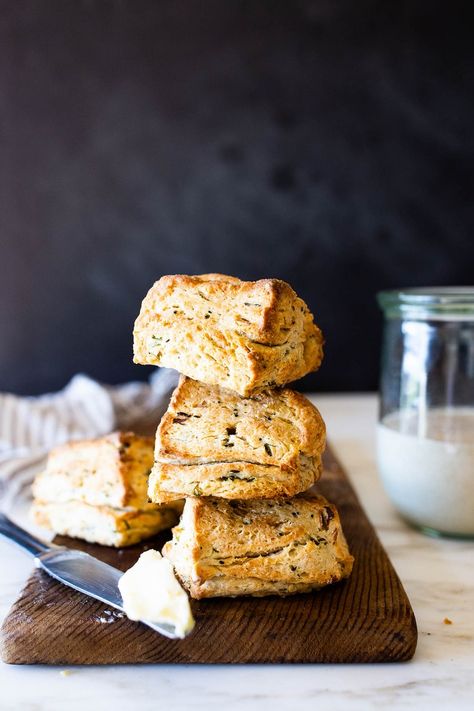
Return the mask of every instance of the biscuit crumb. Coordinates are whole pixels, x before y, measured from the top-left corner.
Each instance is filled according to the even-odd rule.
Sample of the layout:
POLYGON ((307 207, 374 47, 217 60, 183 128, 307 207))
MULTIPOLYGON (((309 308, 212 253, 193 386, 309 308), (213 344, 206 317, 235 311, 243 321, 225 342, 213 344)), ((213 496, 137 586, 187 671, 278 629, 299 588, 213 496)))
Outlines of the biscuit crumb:
POLYGON ((446 617, 445 617, 443 621, 444 624, 447 625, 451 625, 453 624, 452 620, 446 617))
POLYGON ((67 669, 63 670, 62 670, 59 672, 60 676, 65 677, 67 677, 71 675, 71 671, 67 669))

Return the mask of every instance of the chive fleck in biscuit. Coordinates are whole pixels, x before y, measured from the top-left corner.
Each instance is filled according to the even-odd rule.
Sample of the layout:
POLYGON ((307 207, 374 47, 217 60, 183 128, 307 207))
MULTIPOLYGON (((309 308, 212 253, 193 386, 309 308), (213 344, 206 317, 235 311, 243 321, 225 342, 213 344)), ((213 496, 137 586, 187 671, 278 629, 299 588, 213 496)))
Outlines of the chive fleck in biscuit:
POLYGON ((249 396, 263 389, 286 384, 297 379, 318 368, 323 357, 321 332, 313 321, 313 316, 306 305, 286 282, 275 279, 266 279, 253 282, 245 282, 232 277, 216 274, 197 276, 176 275, 163 277, 154 284, 143 301, 134 329, 134 359, 136 363, 167 366, 197 380, 231 389, 243 396, 249 396))
POLYGON ((148 476, 153 462, 153 439, 124 432, 116 432, 98 439, 72 442, 52 449, 45 469, 34 480, 32 514, 35 521, 59 534, 82 538, 88 541, 117 546, 133 544, 175 524, 182 509, 182 502, 171 502, 165 507, 149 504, 147 493, 148 476))
POLYGON ((173 529, 173 539, 164 545, 163 554, 169 558, 182 582, 194 598, 249 595, 255 596, 291 594, 310 591, 338 581, 350 575, 353 562, 344 537, 336 508, 322 497, 305 494, 292 499, 278 500, 231 501, 213 498, 187 498, 179 525, 173 529))
POLYGON ((265 390, 250 398, 244 398, 229 390, 204 384, 182 376, 158 429, 155 448, 155 463, 149 479, 149 499, 157 504, 189 496, 212 496, 237 499, 289 497, 306 490, 319 478, 322 468, 321 459, 325 444, 325 425, 317 409, 302 395, 288 389, 265 390))

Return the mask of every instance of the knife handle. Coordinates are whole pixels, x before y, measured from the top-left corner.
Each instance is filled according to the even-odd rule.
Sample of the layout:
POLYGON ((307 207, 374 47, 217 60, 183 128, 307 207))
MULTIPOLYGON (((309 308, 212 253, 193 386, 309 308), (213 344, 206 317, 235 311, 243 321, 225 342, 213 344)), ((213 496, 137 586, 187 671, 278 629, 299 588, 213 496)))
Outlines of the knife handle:
POLYGON ((40 553, 51 550, 54 546, 46 544, 29 533, 14 523, 6 516, 2 513, 0 513, 0 535, 11 541, 34 556, 40 553))

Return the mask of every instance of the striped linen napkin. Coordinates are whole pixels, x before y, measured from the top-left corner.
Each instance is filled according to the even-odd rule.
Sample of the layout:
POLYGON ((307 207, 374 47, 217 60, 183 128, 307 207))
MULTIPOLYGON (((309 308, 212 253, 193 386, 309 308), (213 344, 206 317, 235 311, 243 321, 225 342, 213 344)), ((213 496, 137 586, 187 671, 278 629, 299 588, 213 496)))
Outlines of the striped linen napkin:
POLYGON ((27 512, 31 499, 31 484, 35 475, 44 465, 48 451, 53 447, 68 441, 96 437, 109 433, 115 429, 132 430, 138 425, 142 429, 157 423, 166 409, 172 391, 176 385, 179 377, 176 371, 160 368, 151 377, 149 383, 133 382, 117 386, 105 386, 82 374, 77 374, 61 392, 34 397, 21 397, 9 394, 0 394, 0 509, 19 522, 32 528, 31 522, 27 521, 27 512))

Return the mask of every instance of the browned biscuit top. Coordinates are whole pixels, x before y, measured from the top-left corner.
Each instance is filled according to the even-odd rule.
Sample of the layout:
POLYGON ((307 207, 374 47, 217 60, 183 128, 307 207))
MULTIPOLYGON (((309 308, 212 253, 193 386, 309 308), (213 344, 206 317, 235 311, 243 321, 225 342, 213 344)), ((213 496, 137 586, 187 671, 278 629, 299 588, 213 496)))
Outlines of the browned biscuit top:
POLYGON ((128 507, 143 508, 148 503, 147 490, 148 476, 153 463, 153 438, 137 436, 133 433, 117 431, 102 437, 90 440, 73 441, 55 448, 49 454, 46 469, 36 476, 33 486, 33 496, 43 501, 62 502, 74 500, 83 501, 92 505, 101 505, 119 508, 128 507))

